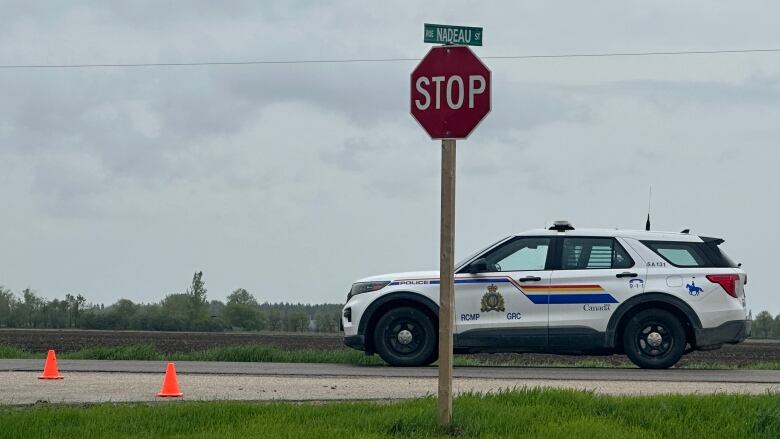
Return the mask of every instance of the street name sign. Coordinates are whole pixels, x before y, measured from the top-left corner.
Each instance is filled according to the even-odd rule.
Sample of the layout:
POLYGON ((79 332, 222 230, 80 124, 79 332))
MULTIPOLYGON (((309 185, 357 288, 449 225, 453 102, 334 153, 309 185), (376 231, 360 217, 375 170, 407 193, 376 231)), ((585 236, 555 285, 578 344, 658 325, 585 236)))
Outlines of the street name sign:
POLYGON ((483 28, 477 27, 456 26, 433 24, 424 23, 424 43, 482 46, 483 36, 483 28))
POLYGON ((431 49, 411 74, 411 114, 433 139, 465 139, 485 116, 491 111, 491 72, 467 46, 439 46, 431 49))

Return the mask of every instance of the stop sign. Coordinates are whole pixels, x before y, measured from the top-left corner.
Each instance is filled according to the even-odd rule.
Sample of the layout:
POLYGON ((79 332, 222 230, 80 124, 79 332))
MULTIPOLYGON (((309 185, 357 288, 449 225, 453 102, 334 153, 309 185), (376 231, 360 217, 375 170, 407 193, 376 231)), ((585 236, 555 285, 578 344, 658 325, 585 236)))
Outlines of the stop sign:
POLYGON ((465 139, 489 112, 491 107, 490 88, 490 71, 467 46, 439 46, 431 49, 411 74, 411 114, 433 139, 465 139))

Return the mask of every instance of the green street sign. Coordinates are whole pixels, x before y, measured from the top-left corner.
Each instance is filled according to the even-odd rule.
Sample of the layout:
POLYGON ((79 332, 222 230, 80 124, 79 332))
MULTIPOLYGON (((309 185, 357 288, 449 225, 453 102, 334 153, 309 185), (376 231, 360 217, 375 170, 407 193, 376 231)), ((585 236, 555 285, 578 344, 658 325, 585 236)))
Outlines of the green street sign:
POLYGON ((482 46, 483 34, 483 28, 479 27, 453 26, 424 23, 424 43, 465 45, 478 46, 482 46))

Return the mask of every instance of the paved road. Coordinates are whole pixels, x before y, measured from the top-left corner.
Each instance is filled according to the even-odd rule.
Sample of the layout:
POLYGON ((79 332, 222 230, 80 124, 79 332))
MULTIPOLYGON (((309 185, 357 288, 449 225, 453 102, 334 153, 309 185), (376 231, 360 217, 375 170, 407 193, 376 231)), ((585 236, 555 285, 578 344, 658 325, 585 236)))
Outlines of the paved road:
MULTIPOLYGON (((436 368, 398 368, 319 364, 188 362, 176 362, 181 388, 187 400, 290 400, 294 401, 364 399, 394 400, 436 394, 436 368)), ((454 392, 490 392, 519 387, 542 387, 586 390, 604 394, 632 394, 647 395, 663 393, 752 393, 780 392, 780 371, 722 370, 667 370, 556 368, 460 367, 455 369, 454 392)), ((42 367, 43 360, 0 360, 0 404, 30 404, 38 402, 67 403, 134 401, 155 401, 166 363, 154 361, 97 361, 61 360, 59 364, 65 379, 61 381, 41 381, 36 378, 42 367)))
MULTIPOLYGON (((702 370, 686 369, 654 370, 607 368, 533 368, 500 367, 456 367, 453 374, 457 378, 526 380, 631 381, 732 383, 751 383, 780 384, 780 370, 702 370)), ((424 378, 437 377, 437 367, 407 368, 344 365, 339 364, 277 363, 212 362, 179 361, 175 364, 178 372, 190 374, 276 376, 334 377, 381 377, 424 378)), ((152 361, 59 360, 59 367, 62 372, 95 372, 160 373, 165 370, 166 362, 152 361)), ((43 360, 0 360, 0 371, 41 371, 43 360)))

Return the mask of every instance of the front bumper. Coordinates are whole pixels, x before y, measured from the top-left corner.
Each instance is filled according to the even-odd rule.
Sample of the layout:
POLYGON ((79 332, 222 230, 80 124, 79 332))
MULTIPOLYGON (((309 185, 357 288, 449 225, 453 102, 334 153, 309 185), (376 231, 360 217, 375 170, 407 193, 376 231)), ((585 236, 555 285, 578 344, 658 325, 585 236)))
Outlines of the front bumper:
POLYGON ((718 346, 724 344, 735 344, 744 341, 750 335, 752 320, 737 320, 724 323, 717 327, 713 328, 704 328, 696 330, 696 348, 702 348, 714 346, 718 346))
POLYGON ((363 335, 354 335, 350 336, 344 336, 344 344, 349 347, 357 350, 364 351, 365 349, 365 340, 363 335))

